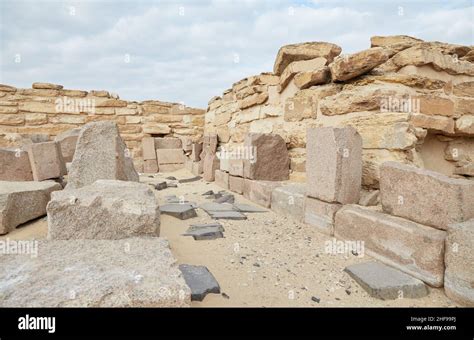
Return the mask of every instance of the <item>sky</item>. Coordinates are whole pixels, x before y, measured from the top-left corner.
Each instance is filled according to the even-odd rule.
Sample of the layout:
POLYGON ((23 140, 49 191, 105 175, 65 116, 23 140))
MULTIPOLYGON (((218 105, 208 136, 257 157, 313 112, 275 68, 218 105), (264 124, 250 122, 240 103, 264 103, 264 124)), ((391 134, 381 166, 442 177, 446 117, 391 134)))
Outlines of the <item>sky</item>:
POLYGON ((232 86, 234 82, 251 75, 272 71, 275 58, 279 48, 286 44, 310 41, 325 41, 335 43, 342 47, 344 53, 353 53, 370 47, 370 37, 376 35, 408 34, 428 41, 440 41, 474 46, 474 0, 433 1, 429 0, 399 1, 373 0, 344 1, 236 0, 155 1, 151 0, 83 0, 79 1, 31 0, 0 0, 0 83, 30 89, 32 82, 49 82, 63 85, 68 89, 93 90, 107 90, 118 94, 122 99, 139 101, 151 99, 184 103, 190 106, 205 108, 209 100, 232 86))

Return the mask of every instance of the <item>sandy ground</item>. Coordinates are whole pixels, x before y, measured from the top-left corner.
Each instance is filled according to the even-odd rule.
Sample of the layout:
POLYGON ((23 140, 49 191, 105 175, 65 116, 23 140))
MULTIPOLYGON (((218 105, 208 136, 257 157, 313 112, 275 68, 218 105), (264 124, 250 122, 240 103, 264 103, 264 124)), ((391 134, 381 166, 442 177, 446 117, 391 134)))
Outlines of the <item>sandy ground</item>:
MULTIPOLYGON (((161 236, 168 238, 173 252, 179 263, 206 265, 220 284, 222 294, 210 294, 201 302, 192 302, 195 307, 233 306, 254 307, 307 307, 380 307, 384 306, 431 307, 452 307, 457 305, 447 298, 442 289, 431 288, 428 297, 416 299, 403 298, 389 301, 383 301, 371 297, 342 270, 348 265, 372 260, 369 256, 356 256, 352 254, 328 254, 325 250, 325 242, 333 239, 318 232, 308 225, 294 222, 288 218, 269 211, 264 213, 247 213, 248 220, 240 221, 220 220, 225 229, 223 239, 195 241, 192 237, 182 236, 190 224, 214 222, 203 210, 197 209, 198 217, 186 220, 182 220, 166 215, 161 216, 161 236), (313 301, 313 297, 320 302, 313 301)), ((166 195, 184 196, 186 200, 202 203, 208 200, 201 194, 209 190, 218 191, 222 189, 213 183, 207 183, 201 180, 196 182, 178 184, 178 188, 170 188, 155 192, 160 202, 164 203, 166 195)), ((45 238, 47 230, 47 222, 45 217, 21 226, 11 233, 0 238, 22 239, 45 238)), ((146 182, 156 182, 170 175, 180 179, 194 177, 184 169, 170 174, 156 174, 154 179, 142 175, 142 180, 146 182)), ((237 202, 254 204, 240 195, 234 194, 237 202)))

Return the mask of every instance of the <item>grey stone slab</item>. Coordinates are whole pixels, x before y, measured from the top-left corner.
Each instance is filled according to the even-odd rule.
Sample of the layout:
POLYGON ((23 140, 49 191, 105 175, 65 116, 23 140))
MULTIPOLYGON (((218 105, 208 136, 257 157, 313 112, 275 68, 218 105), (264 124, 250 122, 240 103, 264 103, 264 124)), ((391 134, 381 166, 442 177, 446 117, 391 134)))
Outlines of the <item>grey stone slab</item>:
POLYGON ((199 266, 184 264, 178 265, 183 275, 185 281, 191 290, 191 301, 202 301, 207 294, 211 293, 220 294, 220 287, 218 283, 210 271, 204 266, 199 266))
POLYGON ((166 214, 180 219, 183 220, 195 217, 197 216, 196 212, 192 204, 186 203, 182 204, 178 203, 171 203, 160 206, 160 210, 162 214, 166 214))
POLYGON ((367 293, 373 297, 384 300, 393 300, 399 298, 420 298, 425 296, 429 293, 427 288, 423 282, 391 267, 381 263, 373 261, 374 262, 368 262, 356 264, 346 267, 345 270, 367 293))
POLYGON ((217 219, 221 219, 240 220, 244 220, 248 218, 243 214, 237 211, 211 211, 213 212, 209 212, 209 214, 212 218, 217 219))
POLYGON ((207 202, 200 205, 199 206, 199 207, 209 213, 211 212, 222 211, 234 211, 233 205, 232 204, 224 203, 207 202))
POLYGON ((202 179, 202 177, 200 176, 196 176, 194 177, 185 179, 181 179, 177 181, 180 183, 188 183, 198 181, 202 179))
POLYGON ((268 212, 268 210, 263 209, 259 207, 254 206, 249 204, 238 203, 234 203, 234 209, 240 212, 254 213, 257 212, 268 212))
POLYGON ((214 200, 215 203, 233 203, 235 202, 235 198, 234 195, 230 194, 224 194, 223 196, 214 200))

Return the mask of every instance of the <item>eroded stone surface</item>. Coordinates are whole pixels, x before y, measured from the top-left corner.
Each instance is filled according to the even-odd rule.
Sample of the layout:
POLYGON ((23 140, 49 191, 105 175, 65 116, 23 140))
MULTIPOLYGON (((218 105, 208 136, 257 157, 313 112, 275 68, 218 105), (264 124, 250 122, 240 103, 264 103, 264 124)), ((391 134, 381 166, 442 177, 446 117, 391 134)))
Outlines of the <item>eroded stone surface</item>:
POLYGON ((19 148, 7 148, 3 149, 0 149, 0 180, 5 181, 33 181, 33 176, 28 154, 27 152, 19 148))
POLYGON ((436 172, 409 165, 393 162, 384 162, 381 167, 380 189, 382 206, 385 212, 440 229, 446 230, 449 224, 461 222, 474 218, 474 182, 469 180, 451 178, 436 172))
POLYGON ((404 219, 386 214, 371 208, 366 208, 355 205, 347 205, 336 213, 335 222, 335 237, 347 240, 363 240, 366 253, 380 261, 397 268, 435 287, 443 286, 445 244, 446 232, 404 219))
POLYGON ((474 219, 465 222, 450 225, 447 230, 448 234, 446 241, 446 252, 445 259, 446 267, 444 279, 444 284, 446 295, 460 304, 473 307, 474 305, 474 269, 473 265, 474 261, 474 219))
POLYGON ((179 270, 183 273, 184 279, 191 290, 191 300, 196 301, 202 301, 207 294, 211 293, 220 294, 220 287, 218 283, 210 271, 204 266, 199 266, 184 264, 179 265, 179 270))
POLYGON ((272 191, 277 187, 281 186, 282 184, 281 182, 273 181, 257 181, 248 179, 244 179, 244 188, 243 195, 248 199, 253 202, 258 204, 266 208, 270 208, 271 204, 272 196, 272 191))
POLYGON ((78 138, 80 134, 81 129, 77 128, 76 129, 72 129, 64 132, 56 136, 54 140, 59 143, 63 159, 67 163, 72 162, 76 147, 78 138))
POLYGON ((253 150, 254 159, 244 159, 244 177, 255 180, 277 181, 286 180, 289 178, 289 156, 285 141, 281 136, 273 134, 261 133, 249 133, 245 139, 244 146, 250 150, 253 150))
POLYGON ((306 185, 301 183, 295 183, 275 188, 272 192, 271 203, 271 209, 277 213, 282 215, 289 216, 293 218, 297 221, 302 221, 304 217, 304 200, 306 189, 306 185))
POLYGON ((156 199, 151 189, 145 184, 131 182, 111 180, 99 180, 92 184, 81 188, 65 190, 53 194, 50 202, 47 207, 48 217, 48 239, 119 239, 136 236, 159 236, 160 228, 160 210, 156 199))
POLYGON ((161 213, 164 214, 170 215, 179 219, 183 220, 195 217, 197 216, 196 212, 193 206, 193 205, 186 203, 169 203, 171 204, 166 204, 161 206, 160 209, 161 213))
POLYGON ((27 145, 27 149, 29 158, 34 180, 39 181, 50 179, 58 178, 66 174, 66 167, 58 142, 44 142, 42 143, 35 143, 27 145))
POLYGON ((138 174, 135 169, 129 152, 120 136, 116 123, 108 121, 88 123, 81 130, 73 160, 69 170, 67 189, 74 188, 79 188, 91 184, 100 179, 112 179, 138 182, 138 174))
POLYGON ((321 127, 307 130, 307 159, 306 163, 307 181, 308 185, 307 192, 308 196, 316 198, 329 202, 337 202, 346 204, 351 203, 357 203, 359 199, 362 175, 362 139, 358 133, 354 128, 349 126, 342 128, 321 127))
POLYGON ((326 59, 330 62, 338 55, 341 53, 341 48, 335 44, 323 42, 311 42, 307 43, 304 43, 288 45, 281 47, 277 55, 274 66, 274 73, 277 75, 281 75, 284 70, 290 63, 295 61, 313 59, 313 58, 322 57, 326 59))
POLYGON ((165 239, 152 237, 150 238, 129 238, 121 240, 49 240, 39 241, 38 248, 39 256, 19 255, 0 256, 0 306, 5 307, 178 307, 189 306, 191 301, 191 291, 187 286, 165 239))

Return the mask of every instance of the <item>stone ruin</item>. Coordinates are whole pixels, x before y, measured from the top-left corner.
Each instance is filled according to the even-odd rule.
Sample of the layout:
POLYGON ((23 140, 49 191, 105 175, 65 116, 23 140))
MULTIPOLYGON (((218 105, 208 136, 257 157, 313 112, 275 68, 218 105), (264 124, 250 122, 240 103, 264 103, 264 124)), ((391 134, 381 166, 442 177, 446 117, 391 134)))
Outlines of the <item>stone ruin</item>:
MULTIPOLYGON (((48 214, 48 252, 62 255, 61 243, 71 239, 74 248, 83 246, 85 239, 95 242, 87 250, 93 258, 115 253, 119 242, 130 242, 140 247, 141 242, 150 242, 168 257, 172 256, 165 242, 160 237, 160 206, 148 186, 139 183, 138 173, 172 172, 183 168, 207 181, 238 194, 259 205, 312 226, 325 235, 339 239, 364 241, 368 255, 388 266, 387 276, 394 275, 394 269, 403 273, 403 280, 413 280, 418 288, 423 282, 433 287, 444 287, 445 294, 459 304, 474 306, 474 124, 474 47, 426 41, 406 36, 375 36, 367 50, 342 56, 340 46, 323 42, 311 42, 284 46, 278 51, 273 72, 252 76, 235 83, 220 96, 210 99, 207 110, 189 108, 183 105, 156 101, 126 102, 105 91, 64 90, 59 84, 34 83, 32 89, 18 89, 5 85, 0 86, 0 230, 3 235, 31 219, 48 214), (54 104, 66 97, 73 100, 95 100, 94 111, 71 112, 54 104), (86 211, 94 213, 88 218, 83 218, 86 211)), ((169 290, 181 291, 181 299, 161 300, 153 294, 154 284, 147 280, 147 291, 132 301, 109 300, 101 305, 188 305, 191 293, 170 260, 151 274, 173 277, 169 290)), ((13 297, 1 305, 27 304, 10 287, 6 291, 13 297)), ((4 280, 18 263, 1 260, 4 280)), ((346 268, 350 276, 359 277, 365 268, 346 268)), ((100 298, 100 292, 79 304, 94 305, 100 298)), ((28 263, 30 270, 36 272, 40 283, 39 263, 28 263)), ((42 301, 38 305, 58 305, 66 302, 60 300, 42 301)), ((119 297, 125 288, 119 276, 116 290, 119 297)), ((170 202, 164 211, 178 214, 170 202)), ((92 284, 75 272, 83 286, 92 284)), ((209 215, 219 215, 213 210, 224 207, 213 205, 209 215)), ((150 257, 143 248, 139 256, 150 257)), ((44 264, 53 268, 59 264, 50 262, 44 264)), ((196 209, 188 201, 186 210, 196 209)))

